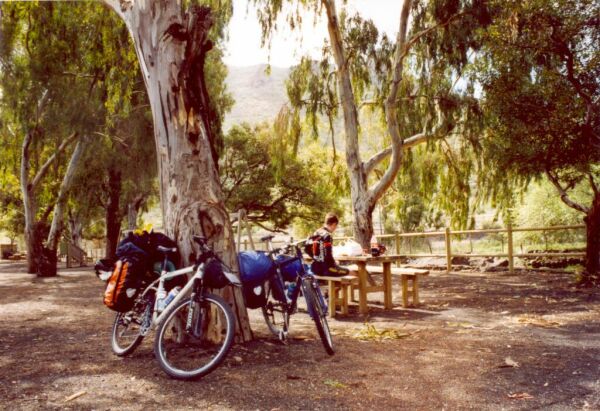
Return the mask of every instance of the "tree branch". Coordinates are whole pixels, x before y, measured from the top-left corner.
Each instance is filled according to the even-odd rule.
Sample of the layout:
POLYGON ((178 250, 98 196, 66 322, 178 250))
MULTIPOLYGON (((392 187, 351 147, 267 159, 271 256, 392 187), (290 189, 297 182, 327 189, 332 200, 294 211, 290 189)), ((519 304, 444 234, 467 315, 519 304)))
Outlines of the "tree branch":
MULTIPOLYGON (((373 156, 368 160, 364 164, 365 172, 368 176, 375 168, 375 167, 393 153, 392 147, 391 146, 382 150, 373 156)), ((413 147, 425 142, 434 135, 435 135, 437 130, 436 130, 431 133, 427 133, 423 132, 416 134, 404 140, 404 142, 401 149, 406 150, 413 147)))
POLYGON ((595 195, 598 195, 599 192, 598 189, 597 185, 596 185, 592 174, 590 173, 587 174, 589 181, 590 185, 595 195))
POLYGON ((464 11, 455 14, 451 16, 446 20, 442 22, 438 23, 419 32, 412 36, 405 46, 401 57, 404 58, 408 53, 413 45, 422 37, 439 28, 444 27, 448 25, 457 18, 462 16, 467 13, 464 11))
POLYGON ((389 95, 384 104, 388 129, 392 142, 392 159, 386 171, 380 180, 369 191, 369 202, 373 205, 382 197, 384 193, 392 184, 400 167, 403 156, 403 141, 400 136, 397 111, 398 105, 398 96, 399 86, 402 79, 403 61, 413 45, 422 37, 434 30, 446 26, 459 17, 465 14, 466 12, 457 13, 450 17, 446 20, 421 31, 412 36, 408 41, 406 40, 408 20, 412 3, 411 0, 405 0, 401 11, 400 26, 398 34, 393 67, 393 72, 389 95))
POLYGON ((392 147, 391 160, 387 169, 382 177, 369 192, 369 197, 368 201, 372 207, 392 183, 400 167, 403 156, 402 143, 399 128, 397 110, 398 105, 397 101, 400 82, 402 81, 403 67, 403 61, 408 49, 406 39, 408 28, 408 21, 412 4, 412 0, 405 0, 401 9, 400 24, 394 58, 391 84, 389 94, 384 105, 388 129, 391 139, 392 147))
POLYGON ((78 135, 77 132, 74 132, 62 142, 53 155, 49 157, 47 161, 41 167, 32 181, 30 189, 33 190, 35 189, 45 175, 52 164, 58 157, 59 154, 71 143, 76 139, 78 135))
POLYGON ((75 173, 76 169, 85 147, 85 142, 80 139, 72 155, 68 166, 60 186, 57 198, 50 230, 47 241, 48 248, 56 251, 62 228, 63 209, 67 199, 67 194, 70 189, 75 173))
POLYGON ((350 173, 356 176, 363 173, 362 162, 360 158, 360 154, 358 134, 359 123, 358 122, 358 116, 348 63, 346 56, 335 4, 335 0, 321 0, 321 4, 325 7, 328 23, 328 32, 330 40, 331 48, 337 69, 339 100, 342 106, 344 117, 346 148, 345 146, 346 158, 346 162, 350 173))
POLYGON ((572 208, 579 211, 587 214, 589 212, 589 208, 577 203, 570 199, 567 193, 560 183, 557 176, 553 175, 550 171, 545 171, 549 179, 553 184, 556 188, 560 195, 561 200, 567 205, 572 208))

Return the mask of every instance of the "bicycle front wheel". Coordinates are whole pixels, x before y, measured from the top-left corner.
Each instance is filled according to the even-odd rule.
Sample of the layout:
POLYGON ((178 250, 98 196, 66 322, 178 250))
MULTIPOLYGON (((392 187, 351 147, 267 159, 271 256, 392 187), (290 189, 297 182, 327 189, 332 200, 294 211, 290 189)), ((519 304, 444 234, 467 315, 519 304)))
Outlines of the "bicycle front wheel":
POLYGON ((235 330, 235 320, 230 307, 221 297, 211 294, 205 294, 193 300, 189 298, 185 299, 173 307, 168 307, 166 316, 157 327, 154 347, 155 355, 162 369, 173 378, 185 380, 199 378, 209 373, 219 366, 229 352, 233 342, 235 330))
POLYGON ((303 294, 305 298, 308 312, 314 321, 319 335, 325 349, 329 355, 334 355, 335 352, 333 344, 333 340, 331 334, 326 317, 326 313, 322 305, 319 296, 311 278, 305 277, 302 282, 302 286, 303 294))

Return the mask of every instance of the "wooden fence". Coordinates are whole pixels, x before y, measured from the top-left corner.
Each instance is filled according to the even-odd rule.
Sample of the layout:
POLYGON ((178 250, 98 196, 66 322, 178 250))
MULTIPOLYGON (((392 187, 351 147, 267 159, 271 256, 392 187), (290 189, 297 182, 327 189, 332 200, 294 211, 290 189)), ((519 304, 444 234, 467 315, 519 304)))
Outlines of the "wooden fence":
MULTIPOLYGON (((514 258, 543 257, 585 257, 585 252, 515 252, 513 234, 519 232, 544 232, 585 229, 585 225, 566 225, 547 227, 513 227, 509 225, 505 228, 466 230, 452 230, 448 228, 442 231, 403 233, 383 234, 377 235, 378 239, 394 243, 388 252, 405 257, 412 258, 437 257, 446 259, 447 272, 452 271, 452 257, 492 257, 507 258, 510 272, 514 272, 514 258), (453 237, 462 236, 482 235, 483 234, 507 234, 507 250, 499 253, 460 253, 453 249, 453 237), (412 253, 410 247, 408 253, 401 248, 403 239, 425 238, 442 237, 444 245, 444 253, 412 253)), ((264 249, 266 245, 259 240, 248 235, 243 238, 240 230, 237 234, 239 250, 258 249, 264 249)), ((90 247, 86 249, 87 257, 93 260, 103 258, 104 249, 90 247)), ((333 241, 341 241, 351 239, 353 237, 335 237, 333 241)), ((277 246, 284 243, 284 241, 273 241, 273 245, 277 246)))
MULTIPOLYGON (((466 230, 452 230, 447 227, 444 231, 384 234, 376 236, 380 239, 389 239, 394 241, 395 250, 395 254, 407 257, 417 258, 422 257, 446 257, 447 272, 451 271, 453 257, 492 257, 507 258, 509 265, 509 272, 514 272, 514 258, 541 257, 584 257, 586 252, 540 252, 530 253, 526 252, 516 253, 514 247, 513 234, 517 232, 543 232, 569 230, 584 229, 586 225, 566 225, 547 227, 513 227, 509 224, 506 228, 466 230), (507 252, 495 253, 459 253, 453 252, 452 245, 452 236, 480 234, 503 234, 504 232, 507 236, 507 252), (425 253, 403 253, 401 249, 401 240, 404 238, 417 238, 440 237, 444 236, 445 250, 445 254, 425 253)), ((350 239, 353 237, 339 237, 334 240, 341 240, 350 239)))
MULTIPOLYGON (((492 257, 507 258, 509 265, 509 271, 514 273, 514 258, 542 257, 585 257, 585 252, 515 252, 513 234, 519 232, 544 232, 585 229, 585 225, 566 225, 547 227, 513 227, 509 225, 505 228, 466 230, 451 230, 449 227, 442 231, 403 233, 383 234, 377 235, 377 239, 393 241, 393 250, 387 250, 401 256, 411 258, 437 257, 446 258, 447 272, 452 271, 452 257, 492 257), (480 235, 482 234, 506 234, 507 238, 507 251, 498 253, 461 253, 453 251, 453 242, 452 238, 455 236, 474 235, 480 235), (410 239, 417 238, 427 238, 430 237, 444 237, 444 254, 434 253, 420 253, 404 252, 401 248, 402 240, 406 238, 410 239)), ((264 246, 261 242, 255 239, 251 240, 252 245, 245 238, 241 243, 241 249, 247 249, 255 244, 260 248, 264 246)), ((354 237, 335 237, 333 241, 341 241, 351 239, 354 237)), ((283 242, 273 241, 274 246, 283 242)))

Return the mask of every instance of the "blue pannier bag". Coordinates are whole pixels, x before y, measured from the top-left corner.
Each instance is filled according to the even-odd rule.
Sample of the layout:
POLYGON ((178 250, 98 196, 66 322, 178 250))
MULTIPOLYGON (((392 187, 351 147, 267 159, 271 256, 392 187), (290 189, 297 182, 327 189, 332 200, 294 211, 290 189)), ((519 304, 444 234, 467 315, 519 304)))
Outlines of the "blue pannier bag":
POLYGON ((274 271, 274 264, 270 257, 265 252, 259 251, 243 251, 238 254, 238 259, 242 284, 245 286, 255 287, 264 283, 274 271))
POLYGON ((292 282, 295 281, 298 275, 303 269, 303 265, 301 261, 298 257, 293 257, 282 255, 280 255, 275 258, 281 264, 280 267, 281 271, 284 281, 292 282))

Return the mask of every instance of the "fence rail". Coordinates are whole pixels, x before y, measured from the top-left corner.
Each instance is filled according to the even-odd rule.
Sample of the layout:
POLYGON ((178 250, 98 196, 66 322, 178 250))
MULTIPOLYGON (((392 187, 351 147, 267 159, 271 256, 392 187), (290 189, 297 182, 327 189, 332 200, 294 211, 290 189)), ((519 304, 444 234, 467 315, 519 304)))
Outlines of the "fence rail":
MULTIPOLYGON (((446 258, 447 272, 452 271, 452 257, 469 257, 486 258, 490 257, 507 258, 509 263, 509 271, 514 273, 514 258, 542 257, 585 257, 585 252, 566 252, 562 253, 556 252, 527 252, 515 253, 515 248, 513 238, 513 234, 519 232, 544 232, 585 229, 585 225, 565 225, 545 227, 513 227, 509 224, 506 228, 481 229, 469 230, 452 230, 448 227, 443 231, 400 233, 381 234, 376 237, 382 240, 392 240, 394 243, 394 248, 395 254, 405 257, 412 258, 422 258, 429 257, 446 258), (466 253, 454 252, 452 244, 453 236, 472 235, 475 234, 507 234, 507 252, 493 253, 466 253), (444 253, 422 253, 402 252, 401 245, 401 240, 405 238, 409 239, 420 238, 428 238, 430 237, 443 237, 444 241, 444 253)), ((340 241, 353 239, 353 237, 346 236, 342 237, 335 237, 333 241, 340 241)), ((248 240, 243 240, 243 249, 248 249, 248 240)), ((254 240, 253 243, 259 244, 260 241, 254 240)), ((277 244, 281 242, 273 242, 277 244)))

